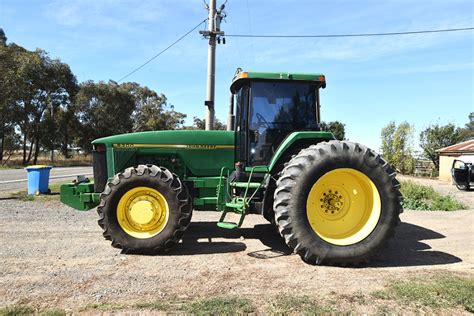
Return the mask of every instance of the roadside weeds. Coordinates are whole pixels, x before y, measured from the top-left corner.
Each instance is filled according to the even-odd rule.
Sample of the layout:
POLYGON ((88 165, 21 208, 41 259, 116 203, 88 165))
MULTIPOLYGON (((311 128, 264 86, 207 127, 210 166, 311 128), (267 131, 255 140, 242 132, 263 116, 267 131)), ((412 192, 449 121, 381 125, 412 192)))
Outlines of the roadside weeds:
POLYGON ((19 191, 10 193, 10 198, 22 201, 51 201, 49 200, 55 201, 59 201, 60 199, 60 187, 62 184, 69 183, 69 181, 67 182, 63 182, 53 183, 49 184, 49 187, 50 193, 46 194, 33 195, 29 195, 26 190, 19 191))
POLYGON ((466 209, 466 206, 450 195, 443 195, 434 190, 433 187, 420 184, 410 180, 400 180, 401 187, 400 190, 403 196, 403 200, 402 204, 404 208, 408 209, 426 211, 433 211, 437 210, 444 211, 452 211, 466 209))

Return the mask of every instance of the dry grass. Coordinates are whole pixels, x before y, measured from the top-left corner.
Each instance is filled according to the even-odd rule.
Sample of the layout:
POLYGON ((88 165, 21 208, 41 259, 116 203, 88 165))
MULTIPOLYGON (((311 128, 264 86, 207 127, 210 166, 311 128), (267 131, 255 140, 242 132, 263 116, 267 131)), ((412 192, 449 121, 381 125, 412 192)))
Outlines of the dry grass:
POLYGON ((429 279, 423 278, 398 281, 389 284, 386 289, 372 293, 373 297, 385 300, 394 300, 404 304, 414 304, 418 306, 424 306, 434 308, 439 308, 462 307, 467 311, 473 313, 474 311, 474 278, 470 277, 465 278, 452 275, 440 275, 429 279))
MULTIPOLYGON (((84 166, 88 166, 92 165, 92 155, 75 155, 72 157, 67 159, 60 155, 56 155, 54 159, 54 163, 52 163, 50 158, 49 153, 44 153, 39 155, 37 163, 39 165, 52 165, 56 167, 61 167, 84 166)), ((22 155, 17 154, 13 156, 7 161, 0 162, 0 169, 17 169, 26 167, 22 163, 22 155)), ((32 161, 27 165, 32 165, 33 163, 32 161)))
MULTIPOLYGON (((448 314, 459 313, 463 310, 474 313, 474 277, 462 277, 450 274, 440 274, 427 278, 412 278, 404 280, 390 282, 384 289, 370 293, 357 292, 350 294, 344 294, 325 297, 310 295, 282 295, 267 297, 220 296, 187 300, 167 299, 162 299, 140 302, 131 304, 125 303, 109 302, 89 304, 79 309, 78 312, 87 313, 121 313, 138 314, 148 311, 176 314, 203 315, 244 315, 252 313, 267 315, 325 315, 332 314, 343 315, 371 313, 384 314, 415 314, 419 313, 438 314, 448 314)), ((42 309, 28 305, 14 305, 0 309, 0 315, 28 315, 32 314, 47 315, 65 315, 67 311, 60 309, 42 309)))

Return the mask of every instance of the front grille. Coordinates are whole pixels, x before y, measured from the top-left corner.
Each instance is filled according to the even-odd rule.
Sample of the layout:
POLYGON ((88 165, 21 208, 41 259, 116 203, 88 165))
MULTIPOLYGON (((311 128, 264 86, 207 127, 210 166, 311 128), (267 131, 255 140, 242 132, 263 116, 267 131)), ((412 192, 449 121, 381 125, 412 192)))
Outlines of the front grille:
POLYGON ((98 193, 102 192, 105 188, 106 183, 108 178, 107 173, 106 152, 104 151, 99 152, 95 150, 92 151, 93 161, 94 186, 94 191, 98 193))

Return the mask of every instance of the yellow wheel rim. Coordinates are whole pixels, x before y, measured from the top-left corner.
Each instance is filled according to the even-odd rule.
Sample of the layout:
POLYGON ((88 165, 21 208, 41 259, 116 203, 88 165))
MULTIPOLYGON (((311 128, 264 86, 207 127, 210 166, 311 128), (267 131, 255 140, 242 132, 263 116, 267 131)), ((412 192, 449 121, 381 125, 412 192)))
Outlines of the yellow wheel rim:
POLYGON ((340 168, 331 171, 323 175, 312 187, 307 199, 307 216, 310 224, 315 233, 326 242, 337 245, 351 245, 361 241, 367 237, 376 227, 381 214, 381 204, 379 192, 373 182, 364 174, 354 169, 346 168, 340 168))
POLYGON ((117 211, 117 217, 119 225, 127 234, 136 238, 144 239, 153 237, 161 232, 167 224, 169 216, 169 209, 167 201, 161 193, 154 189, 147 187, 136 187, 126 192, 121 198, 118 204, 117 211))

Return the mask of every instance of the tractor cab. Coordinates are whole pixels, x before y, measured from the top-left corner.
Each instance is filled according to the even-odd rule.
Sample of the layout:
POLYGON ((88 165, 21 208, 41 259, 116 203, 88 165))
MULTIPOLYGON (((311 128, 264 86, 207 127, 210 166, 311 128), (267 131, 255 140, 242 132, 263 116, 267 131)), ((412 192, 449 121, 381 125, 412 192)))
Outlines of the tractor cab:
POLYGON ((251 72, 244 72, 239 69, 236 74, 230 87, 236 107, 235 124, 234 128, 236 137, 236 161, 248 166, 268 165, 278 147, 288 135, 295 131, 318 131, 320 120, 319 110, 320 106, 319 99, 319 88, 325 88, 325 77, 321 74, 275 73, 251 72))

